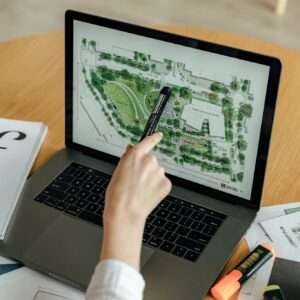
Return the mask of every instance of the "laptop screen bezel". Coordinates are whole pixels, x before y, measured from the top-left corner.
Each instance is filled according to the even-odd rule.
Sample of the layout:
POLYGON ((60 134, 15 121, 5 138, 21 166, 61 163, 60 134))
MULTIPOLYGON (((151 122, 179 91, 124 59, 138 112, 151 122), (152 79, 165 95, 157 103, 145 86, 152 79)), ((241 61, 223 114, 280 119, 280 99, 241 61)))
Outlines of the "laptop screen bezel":
POLYGON ((229 194, 173 175, 167 174, 172 183, 195 191, 220 200, 245 206, 257 210, 260 206, 268 154, 275 111, 275 106, 279 85, 281 69, 281 62, 276 58, 235 48, 204 41, 171 33, 165 32, 131 24, 74 11, 68 10, 65 15, 65 141, 66 147, 73 148, 85 154, 116 164, 120 161, 118 157, 78 144, 73 141, 73 33, 73 24, 75 20, 118 30, 164 41, 193 48, 240 59, 265 65, 270 67, 265 104, 258 147, 255 169, 250 200, 229 194))

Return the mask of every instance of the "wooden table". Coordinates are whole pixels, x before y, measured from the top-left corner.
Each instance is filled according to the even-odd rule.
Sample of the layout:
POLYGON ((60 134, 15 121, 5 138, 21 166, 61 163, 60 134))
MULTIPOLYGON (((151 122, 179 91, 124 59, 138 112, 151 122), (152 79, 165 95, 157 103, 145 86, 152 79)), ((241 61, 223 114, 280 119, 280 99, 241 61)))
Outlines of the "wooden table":
MULTIPOLYGON (((0 117, 37 121, 41 121, 49 126, 49 132, 31 172, 34 172, 59 150, 64 147, 64 35, 61 31, 0 43, 0 117)), ((236 35, 205 30, 170 26, 151 26, 156 28, 205 40, 262 53, 281 58, 283 65, 283 69, 274 127, 263 195, 263 206, 300 201, 300 53, 269 43, 236 35)), ((226 267, 225 271, 238 262, 249 251, 244 240, 239 246, 226 267)), ((207 299, 212 299, 208 295, 207 299)))

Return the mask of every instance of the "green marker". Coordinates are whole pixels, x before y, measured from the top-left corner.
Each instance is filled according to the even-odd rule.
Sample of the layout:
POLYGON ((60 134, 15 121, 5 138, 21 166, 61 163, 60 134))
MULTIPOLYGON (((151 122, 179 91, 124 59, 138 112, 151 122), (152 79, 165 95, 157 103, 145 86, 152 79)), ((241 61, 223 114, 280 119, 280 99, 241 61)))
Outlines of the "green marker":
POLYGON ((277 285, 269 285, 265 290, 264 295, 263 293, 264 299, 265 300, 286 300, 286 299, 283 294, 279 286, 277 285))

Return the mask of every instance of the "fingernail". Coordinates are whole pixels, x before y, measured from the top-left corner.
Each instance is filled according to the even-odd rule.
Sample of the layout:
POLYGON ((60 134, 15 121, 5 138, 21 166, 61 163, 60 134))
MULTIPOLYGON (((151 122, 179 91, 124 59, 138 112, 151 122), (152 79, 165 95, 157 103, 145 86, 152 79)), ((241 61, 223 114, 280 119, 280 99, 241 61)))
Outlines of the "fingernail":
POLYGON ((163 137, 163 133, 161 132, 157 132, 161 138, 163 137))

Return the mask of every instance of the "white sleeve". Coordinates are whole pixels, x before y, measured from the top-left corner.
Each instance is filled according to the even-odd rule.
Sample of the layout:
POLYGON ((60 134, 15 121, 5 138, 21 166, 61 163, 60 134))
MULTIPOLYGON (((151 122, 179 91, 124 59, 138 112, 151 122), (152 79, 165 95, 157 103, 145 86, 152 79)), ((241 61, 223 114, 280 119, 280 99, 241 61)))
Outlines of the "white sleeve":
POLYGON ((117 260, 110 260, 102 260, 96 267, 93 275, 87 290, 86 296, 86 300, 143 300, 143 293, 145 286, 145 282, 141 274, 132 267, 127 264, 117 260))

